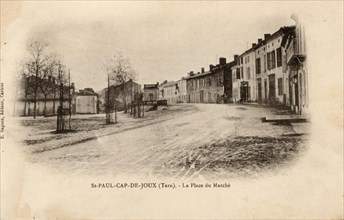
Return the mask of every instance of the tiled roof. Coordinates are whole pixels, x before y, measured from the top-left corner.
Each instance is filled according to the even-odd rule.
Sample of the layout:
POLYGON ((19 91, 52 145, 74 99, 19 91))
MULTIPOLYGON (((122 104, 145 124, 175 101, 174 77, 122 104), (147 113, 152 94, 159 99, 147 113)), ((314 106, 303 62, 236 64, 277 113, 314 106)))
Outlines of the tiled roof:
POLYGON ((177 84, 177 82, 171 81, 169 82, 168 82, 159 86, 160 87, 167 87, 172 86, 177 84))

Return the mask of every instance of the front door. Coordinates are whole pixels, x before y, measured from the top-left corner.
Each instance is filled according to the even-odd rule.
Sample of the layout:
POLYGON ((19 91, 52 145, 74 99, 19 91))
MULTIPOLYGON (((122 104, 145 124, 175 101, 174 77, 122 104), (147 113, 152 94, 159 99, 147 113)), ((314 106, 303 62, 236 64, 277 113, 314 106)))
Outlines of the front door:
POLYGON ((261 102, 262 100, 262 93, 261 88, 262 90, 261 85, 261 79, 258 79, 258 83, 257 81, 258 85, 257 84, 258 89, 258 101, 261 102))
POLYGON ((268 101, 267 100, 267 79, 265 79, 264 82, 264 99, 265 101, 264 102, 268 101))
POLYGON ((269 100, 270 102, 274 102, 276 98, 276 93, 275 78, 275 74, 271 74, 270 76, 269 74, 269 100))

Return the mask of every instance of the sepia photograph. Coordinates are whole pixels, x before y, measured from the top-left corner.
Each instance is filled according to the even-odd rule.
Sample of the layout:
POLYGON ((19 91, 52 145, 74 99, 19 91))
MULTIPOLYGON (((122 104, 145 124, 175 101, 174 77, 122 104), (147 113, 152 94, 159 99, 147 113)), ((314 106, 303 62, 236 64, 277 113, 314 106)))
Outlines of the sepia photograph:
POLYGON ((253 1, 99 1, 1 1, 1 219, 343 219, 343 5, 342 1, 319 2, 303 1, 253 1))

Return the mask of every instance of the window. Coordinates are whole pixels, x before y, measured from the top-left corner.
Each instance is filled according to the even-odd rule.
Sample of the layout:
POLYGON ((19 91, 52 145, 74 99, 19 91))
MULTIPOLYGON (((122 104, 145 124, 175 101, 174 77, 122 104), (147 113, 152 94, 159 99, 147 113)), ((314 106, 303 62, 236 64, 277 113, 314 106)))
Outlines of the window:
POLYGON ((282 78, 278 78, 278 95, 283 95, 283 89, 282 78))
POLYGON ((269 52, 267 55, 267 60, 268 70, 274 69, 276 67, 275 52, 276 51, 271 51, 273 52, 269 52))
POLYGON ((267 67, 267 56, 268 55, 264 54, 264 73, 266 71, 267 67))
POLYGON ((243 64, 243 57, 241 57, 241 64, 243 64))
POLYGON ((282 65, 282 50, 280 46, 276 51, 277 51, 277 67, 283 66, 282 65))
POLYGON ((247 75, 247 79, 250 79, 250 67, 247 67, 246 70, 247 75))
POLYGON ((272 60, 272 66, 271 64, 273 70, 276 66, 275 54, 275 50, 271 52, 272 60))
POLYGON ((240 68, 237 68, 236 71, 236 77, 237 79, 241 79, 240 68))
POLYGON ((241 72, 240 70, 241 74, 241 78, 244 79, 243 74, 243 67, 241 67, 241 72))
POLYGON ((256 74, 260 74, 261 72, 261 65, 260 58, 257 58, 256 61, 256 74))

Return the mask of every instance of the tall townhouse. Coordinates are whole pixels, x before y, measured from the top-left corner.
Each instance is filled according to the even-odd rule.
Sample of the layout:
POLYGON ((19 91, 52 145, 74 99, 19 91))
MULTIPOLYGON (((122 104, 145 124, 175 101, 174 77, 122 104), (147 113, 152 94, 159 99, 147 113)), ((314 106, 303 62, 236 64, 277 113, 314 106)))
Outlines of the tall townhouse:
POLYGON ((271 36, 267 36, 264 43, 262 47, 266 52, 266 62, 267 68, 266 72, 267 78, 267 85, 264 84, 263 91, 267 89, 267 101, 272 104, 280 104, 287 105, 289 89, 288 88, 288 79, 287 68, 285 44, 286 40, 290 34, 294 31, 295 27, 291 26, 292 27, 283 27, 273 34, 271 36))
POLYGON ((252 47, 248 50, 244 52, 241 56, 243 59, 243 64, 242 68, 243 72, 243 80, 240 85, 240 89, 241 97, 242 101, 256 101, 256 83, 255 62, 255 52, 254 47, 255 49, 256 44, 252 44, 252 47))
POLYGON ((240 56, 236 55, 234 55, 234 61, 235 63, 232 67, 231 65, 232 81, 232 97, 233 95, 232 101, 235 102, 239 102, 241 98, 240 90, 240 86, 243 78, 243 74, 241 71, 241 60, 242 60, 240 56))
POLYGON ((178 86, 177 82, 172 81, 168 82, 166 81, 160 85, 159 88, 159 100, 167 100, 168 105, 169 104, 173 104, 177 103, 178 95, 178 86))
POLYGON ((155 83, 157 84, 144 84, 143 95, 143 100, 146 101, 157 101, 159 98, 159 83, 155 83))
POLYGON ((219 60, 219 64, 215 66, 210 64, 209 71, 205 72, 203 67, 201 72, 196 74, 190 72, 186 78, 187 86, 187 103, 220 103, 225 101, 230 94, 226 94, 225 91, 231 92, 229 91, 231 90, 225 89, 224 80, 226 74, 229 74, 229 67, 226 62, 226 58, 221 57, 219 60))
POLYGON ((266 34, 265 37, 264 41, 260 38, 258 39, 258 43, 255 48, 255 62, 256 80, 257 86, 256 84, 257 93, 256 91, 257 96, 257 100, 259 103, 263 102, 267 102, 268 95, 267 90, 268 81, 267 72, 267 55, 265 45, 266 39, 269 35, 266 34))
POLYGON ((186 103, 187 99, 187 90, 186 85, 187 83, 185 78, 183 76, 182 79, 178 80, 177 83, 178 95, 177 102, 180 103, 186 103))
POLYGON ((232 74, 233 88, 233 102, 256 101, 256 84, 255 61, 255 52, 254 48, 257 44, 252 44, 252 47, 239 56, 237 55, 234 56, 234 60, 236 61, 236 64, 232 65, 231 70, 232 74))
POLYGON ((291 34, 286 43, 288 75, 289 79, 289 96, 290 100, 289 105, 292 111, 297 114, 307 114, 309 105, 308 80, 308 73, 307 68, 305 36, 304 26, 299 22, 298 18, 294 15, 293 17, 296 23, 295 32, 291 34))
POLYGON ((227 63, 227 71, 224 76, 224 91, 226 95, 226 97, 224 100, 225 103, 229 103, 233 102, 233 71, 233 67, 236 66, 236 62, 234 58, 234 61, 227 63))

